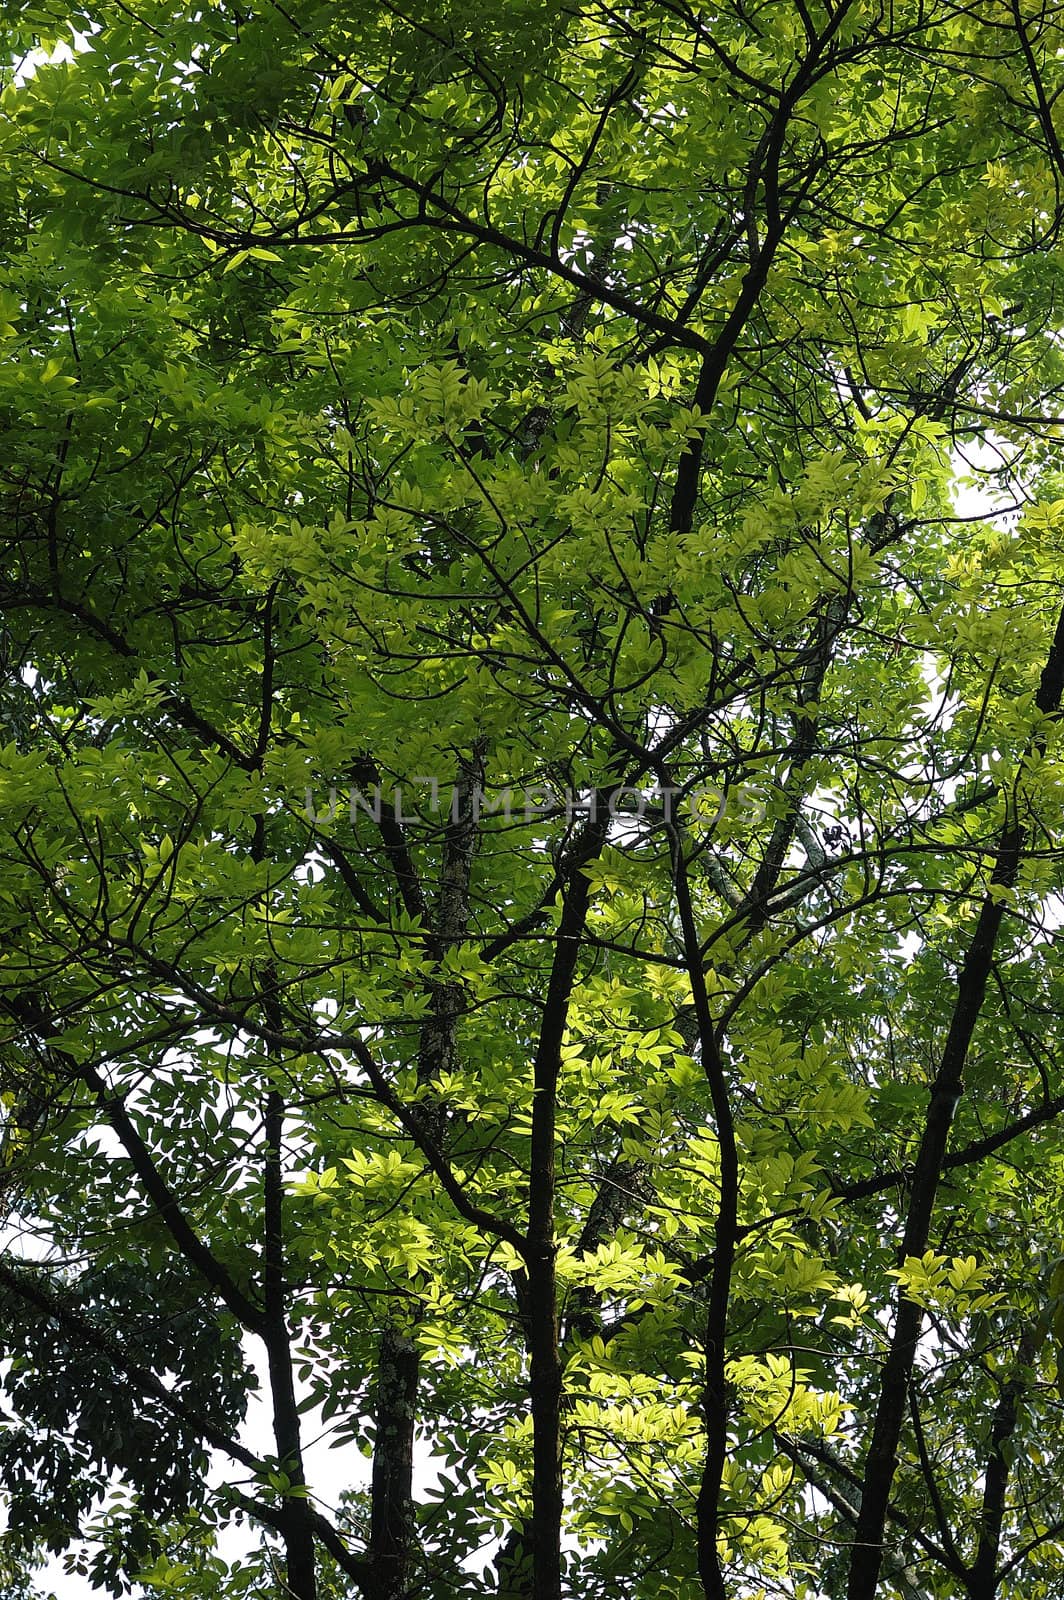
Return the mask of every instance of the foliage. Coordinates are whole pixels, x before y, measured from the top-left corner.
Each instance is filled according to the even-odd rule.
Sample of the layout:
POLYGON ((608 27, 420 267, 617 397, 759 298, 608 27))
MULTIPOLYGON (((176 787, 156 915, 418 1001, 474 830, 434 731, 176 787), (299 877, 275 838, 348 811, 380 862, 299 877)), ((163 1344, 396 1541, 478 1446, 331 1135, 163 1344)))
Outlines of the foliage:
POLYGON ((4 5, 10 65, 2 99, 0 686, 0 1080, 8 1241, 0 1266, 7 1405, 0 1446, 12 1584, 55 1549, 111 1592, 519 1599, 1049 1597, 1059 1586, 1061 1272, 1060 1009, 1064 494, 1059 477, 1063 32, 1055 9, 1025 0, 820 0, 414 6, 4 5), (236 1518, 262 1535, 243 1565, 216 1553, 215 1529, 236 1518), (243 1428, 258 1359, 274 1439, 267 1452, 243 1428), (965 470, 1005 509, 962 516, 951 495, 965 470))

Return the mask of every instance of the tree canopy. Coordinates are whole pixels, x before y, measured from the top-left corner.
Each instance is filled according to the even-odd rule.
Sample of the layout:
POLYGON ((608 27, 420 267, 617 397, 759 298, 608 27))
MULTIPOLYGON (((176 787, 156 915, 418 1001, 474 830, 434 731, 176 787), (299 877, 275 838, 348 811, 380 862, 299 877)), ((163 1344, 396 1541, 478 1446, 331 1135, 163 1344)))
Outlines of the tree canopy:
POLYGON ((0 1586, 20 1597, 48 1552, 107 1591, 312 1600, 769 1600, 1052 1600, 1064 1574, 1062 1000, 1064 428, 1064 11, 1050 0, 453 0, 2 3, 6 67, 0 107, 0 652, 0 1165, 7 1223, 0 1260, 0 1586), (269 1450, 246 1427, 252 1403, 273 1429, 269 1450), (250 1554, 217 1540, 238 1522, 250 1554))

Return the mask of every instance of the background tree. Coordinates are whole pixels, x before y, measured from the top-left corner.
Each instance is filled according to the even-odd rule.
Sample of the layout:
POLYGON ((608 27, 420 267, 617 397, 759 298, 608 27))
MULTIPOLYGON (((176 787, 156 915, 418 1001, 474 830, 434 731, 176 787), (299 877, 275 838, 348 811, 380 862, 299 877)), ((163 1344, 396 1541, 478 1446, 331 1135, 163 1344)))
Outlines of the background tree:
POLYGON ((1059 988, 1061 583, 1059 276, 1061 27, 1054 10, 1017 1, 542 8, 122 7, 3 9, 13 67, 3 100, 3 688, 0 995, 9 1240, 0 1266, 9 1421, 0 1444, 14 1571, 69 1546, 101 1585, 320 1596, 905 1596, 1049 1596, 1064 1558, 1057 1354, 1061 1333, 1059 988), (1018 516, 964 519, 949 494, 965 458, 1018 516), (263 1529, 262 1561, 238 1571, 214 1554, 213 1529, 236 1516, 263 1529), (240 1430, 259 1362, 274 1444, 262 1454, 240 1430), (309 1442, 326 1429, 348 1494, 315 1479, 309 1442), (414 1494, 419 1450, 438 1482, 414 1494), (45 66, 60 30, 78 47, 45 66))

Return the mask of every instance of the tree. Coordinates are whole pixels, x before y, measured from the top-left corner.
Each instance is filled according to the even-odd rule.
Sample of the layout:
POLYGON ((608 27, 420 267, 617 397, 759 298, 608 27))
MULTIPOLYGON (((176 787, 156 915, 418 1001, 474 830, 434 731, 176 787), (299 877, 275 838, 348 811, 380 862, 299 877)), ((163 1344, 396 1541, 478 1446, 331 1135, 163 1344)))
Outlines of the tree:
POLYGON ((1064 1555, 1052 1487, 1064 1461, 1056 1364, 1064 1333, 1059 960, 1064 497, 1058 480, 1062 22, 1031 0, 873 0, 420 7, 101 5, 5 7, 10 75, 3 97, 3 684, 0 999, 9 1243, 0 1265, 7 1406, 0 1456, 13 1584, 48 1550, 67 1550, 101 1583, 216 1595, 454 1597, 1051 1596, 1064 1555), (263 1530, 262 1555, 241 1570, 216 1555, 213 1530, 235 1516, 263 1530), (950 494, 965 463, 1013 514, 960 516, 950 494), (261 1359, 274 1449, 253 1450, 241 1425, 261 1359), (347 1493, 321 1492, 307 1441, 327 1431, 347 1493), (419 1453, 438 1481, 415 1495, 419 1453))

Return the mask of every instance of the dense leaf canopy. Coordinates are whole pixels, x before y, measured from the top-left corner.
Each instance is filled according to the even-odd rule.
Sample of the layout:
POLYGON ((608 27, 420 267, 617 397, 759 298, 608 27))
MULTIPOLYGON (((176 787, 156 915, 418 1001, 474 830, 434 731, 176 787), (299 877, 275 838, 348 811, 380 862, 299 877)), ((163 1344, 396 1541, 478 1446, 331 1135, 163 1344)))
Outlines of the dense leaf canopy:
POLYGON ((49 1551, 108 1591, 375 1599, 1048 1600, 1062 1592, 1064 1286, 1060 924, 1064 654, 1064 254, 1064 8, 1048 0, 606 0, 282 5, 278 0, 3 3, 5 84, 0 102, 0 652, 0 1076, 5 1232, 0 1264, 0 1483, 9 1508, 0 1575, 14 1597, 49 1551))

